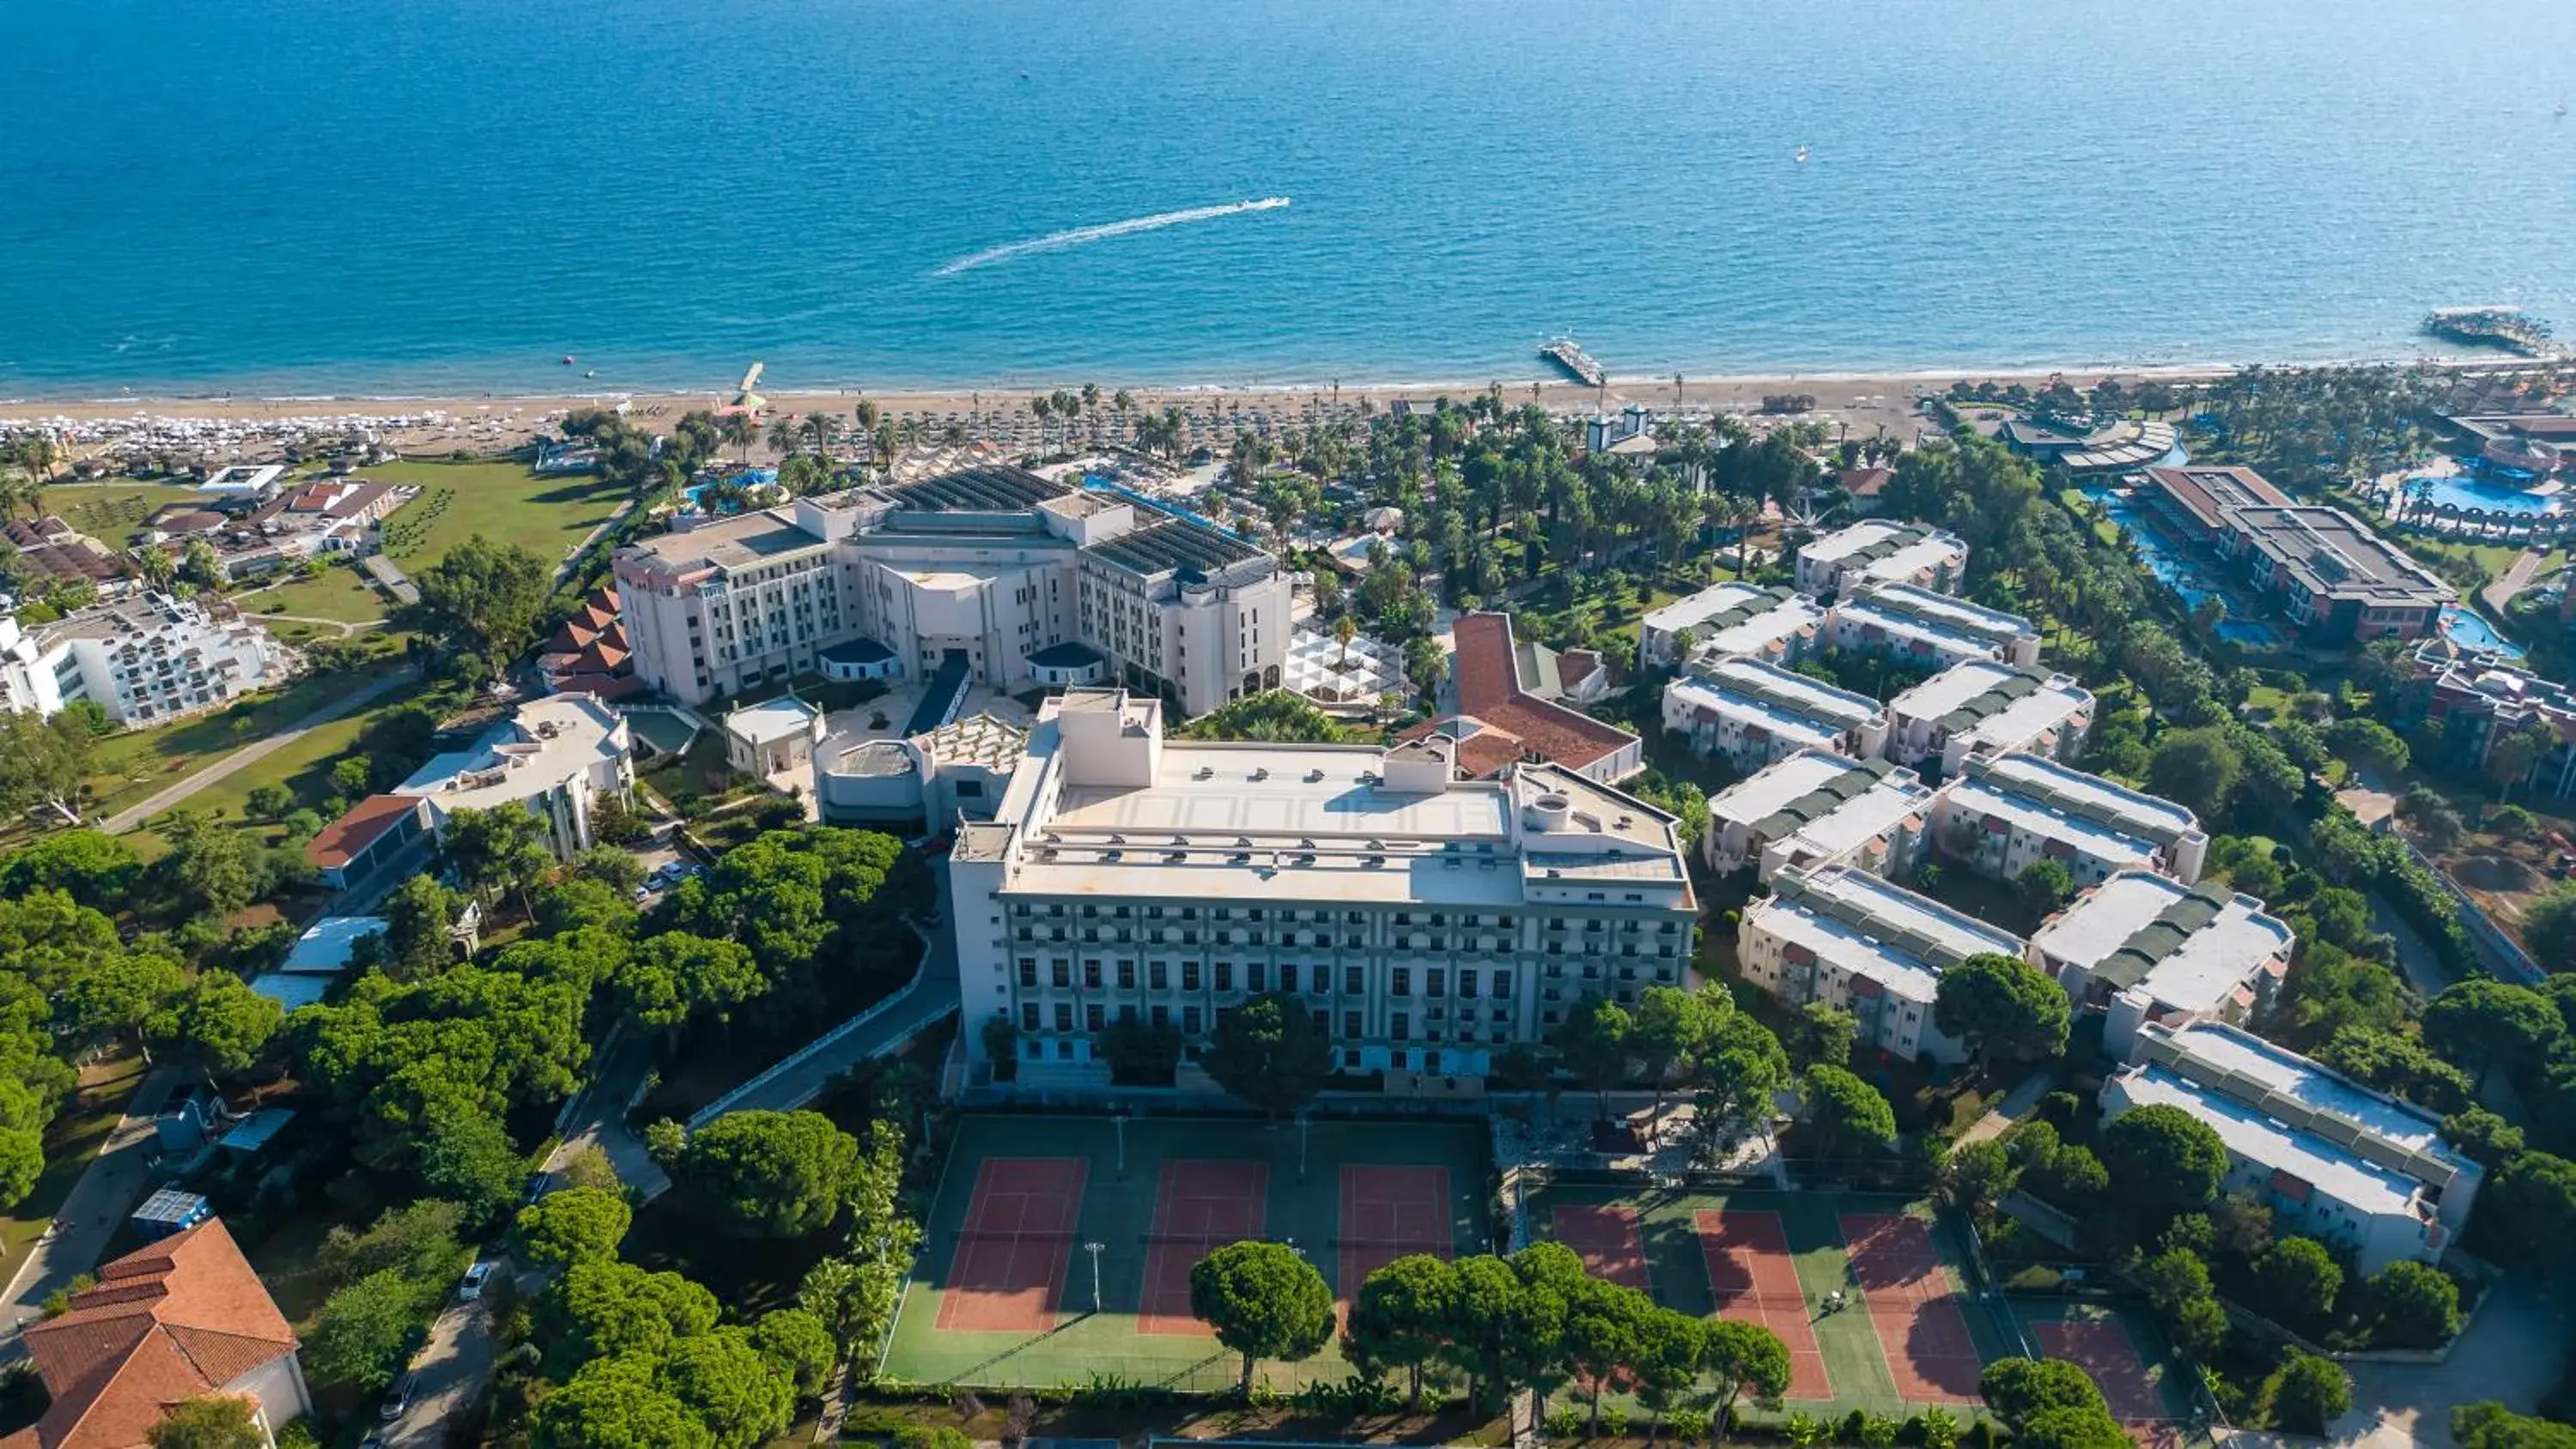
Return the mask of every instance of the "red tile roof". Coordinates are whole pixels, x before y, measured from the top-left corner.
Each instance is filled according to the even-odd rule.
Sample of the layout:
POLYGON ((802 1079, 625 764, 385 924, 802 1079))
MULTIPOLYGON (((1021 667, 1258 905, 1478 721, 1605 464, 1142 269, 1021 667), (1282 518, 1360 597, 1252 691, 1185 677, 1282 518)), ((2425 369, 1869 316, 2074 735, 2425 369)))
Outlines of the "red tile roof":
POLYGON ((1881 493, 1893 477, 1893 470, 1883 466, 1865 466, 1841 470, 1837 481, 1842 488, 1854 497, 1873 497, 1881 493))
MULTIPOLYGON (((1501 738, 1489 742, 1482 733, 1460 743, 1458 761, 1473 777, 1484 777, 1528 753, 1579 771, 1635 742, 1636 736, 1581 712, 1525 693, 1520 684, 1509 616, 1498 613, 1472 613, 1459 617, 1453 631, 1456 647, 1454 675, 1461 714, 1473 717, 1501 738)), ((1453 715, 1407 730, 1405 738, 1417 738, 1435 731, 1455 735, 1453 715)))
POLYGON ((219 1219, 211 1219, 102 1267, 98 1285, 72 1297, 68 1313, 27 1327, 23 1340, 53 1402, 36 1425, 1 1442, 8 1449, 137 1449, 172 1405, 214 1392, 296 1349, 296 1337, 219 1219))
POLYGON ((319 868, 330 869, 344 866, 395 827, 404 817, 416 815, 421 803, 417 797, 382 794, 364 798, 312 839, 305 848, 309 860, 319 868))
POLYGON ((2250 504, 2287 505, 2291 500, 2252 469, 2239 466, 2201 466, 2147 469, 2147 475, 2178 504, 2190 511, 2205 528, 2215 530, 2223 526, 2223 508, 2250 504))

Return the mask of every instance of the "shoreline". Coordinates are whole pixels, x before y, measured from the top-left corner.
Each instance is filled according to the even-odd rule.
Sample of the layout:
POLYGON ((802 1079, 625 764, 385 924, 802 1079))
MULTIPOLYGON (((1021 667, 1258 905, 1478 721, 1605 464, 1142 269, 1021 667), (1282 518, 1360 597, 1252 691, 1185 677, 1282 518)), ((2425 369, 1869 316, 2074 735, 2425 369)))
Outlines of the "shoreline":
MULTIPOLYGON (((2190 382, 2228 377, 2248 364, 2218 363, 2125 366, 1886 369, 1691 376, 1615 374, 1599 389, 1563 377, 1338 384, 1318 382, 1130 386, 1131 415, 1175 406, 1206 427, 1243 421, 1292 426, 1356 414, 1400 399, 1471 398, 1498 384, 1511 405, 1534 400, 1559 414, 1640 404, 1663 412, 1761 414, 1766 395, 1812 393, 1812 411, 1771 416, 1837 424, 1845 436, 1909 435, 1924 424, 1918 401, 1959 381, 2030 382, 2061 377, 2084 387, 2104 378, 2190 382)), ((238 453, 302 433, 369 431, 400 452, 496 451, 523 446, 569 410, 623 405, 657 420, 729 401, 730 393, 569 387, 521 393, 194 395, 0 399, 0 426, 32 423, 58 430, 77 455, 152 434, 158 446, 238 453)), ((864 400, 892 419, 939 427, 973 417, 993 426, 1034 422, 1027 403, 1059 388, 904 387, 780 389, 761 394, 769 414, 847 413, 864 400)), ((2466 355, 2264 363, 2276 367, 2440 365, 2507 370, 2544 365, 2527 359, 2466 355)), ((1118 384, 1102 378, 1100 403, 1085 412, 1086 432, 1095 433, 1118 384)))

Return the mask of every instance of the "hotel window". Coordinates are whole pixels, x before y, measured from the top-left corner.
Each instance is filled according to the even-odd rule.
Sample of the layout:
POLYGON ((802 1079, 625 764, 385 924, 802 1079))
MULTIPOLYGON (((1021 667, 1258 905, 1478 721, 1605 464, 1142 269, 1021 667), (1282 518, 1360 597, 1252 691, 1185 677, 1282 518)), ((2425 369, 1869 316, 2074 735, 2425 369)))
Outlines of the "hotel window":
POLYGON ((1158 991, 1168 989, 1168 964, 1162 961, 1153 961, 1148 965, 1148 979, 1150 988, 1158 991))
POLYGON ((1117 962, 1117 975, 1119 988, 1123 990, 1134 990, 1137 980, 1135 960, 1122 959, 1117 962))
POLYGON ((1185 1034, 1195 1036, 1202 1031, 1202 1015, 1200 1007, 1194 1006, 1184 1006, 1182 1014, 1182 1027, 1185 1034))
POLYGON ((1088 989, 1099 989, 1103 982, 1102 964, 1099 959, 1093 958, 1084 960, 1083 967, 1084 986, 1088 989))
POLYGON ((1360 966, 1345 967, 1344 978, 1344 991, 1348 994, 1360 994, 1364 989, 1364 971, 1360 966))
POLYGON ((1181 975, 1182 989, 1186 991, 1196 991, 1200 989, 1201 982, 1199 962, 1194 961, 1183 961, 1181 975))
POLYGON ((1294 963, 1284 963, 1280 967, 1279 988, 1282 992, 1295 993, 1298 989, 1298 966, 1294 963))
POLYGON ((1035 958, 1020 958, 1018 962, 1018 975, 1019 985, 1025 988, 1034 988, 1037 983, 1037 964, 1035 958))
POLYGON ((1101 1004, 1092 1003, 1085 1006, 1085 1021, 1087 1031, 1096 1034, 1105 1029, 1105 1010, 1101 1004))
POLYGON ((1041 1023, 1040 1011, 1037 1003, 1023 1003, 1020 1014, 1022 1031, 1034 1033, 1039 1030, 1041 1023))
POLYGON ((1479 973, 1472 969, 1462 969, 1459 974, 1458 983, 1458 995, 1463 999, 1473 999, 1478 995, 1479 973))
POLYGON ((1070 961, 1059 958, 1051 960, 1051 972, 1052 984, 1058 988, 1069 988, 1071 984, 1070 971, 1070 961))
POLYGON ((1258 993, 1265 991, 1265 968, 1261 962, 1247 963, 1245 968, 1246 988, 1249 992, 1258 993))
POLYGON ((1214 968, 1214 987, 1218 992, 1231 991, 1233 987, 1232 978, 1233 974, 1231 962, 1216 962, 1214 968))
POLYGON ((1425 970, 1425 996, 1434 998, 1443 997, 1446 993, 1446 981, 1444 972, 1436 968, 1425 970))
POLYGON ((1405 967, 1396 967, 1391 969, 1390 986, 1390 995, 1397 998, 1409 997, 1411 993, 1411 970, 1405 967))
POLYGON ((1500 1001, 1509 1000, 1513 994, 1513 978, 1507 970, 1498 970, 1493 973, 1491 994, 1494 999, 1500 1001))
POLYGON ((1357 1011, 1345 1011, 1343 1019, 1343 1035, 1347 1038, 1359 1038, 1362 1034, 1362 1014, 1357 1011))
POLYGON ((1400 1042, 1409 1039, 1409 1017, 1405 1012, 1393 1013, 1391 1020, 1391 1039, 1400 1042))
POLYGON ((1058 1002, 1054 1006, 1055 1029, 1060 1032, 1071 1031, 1073 1024, 1072 1006, 1068 1003, 1058 1002))

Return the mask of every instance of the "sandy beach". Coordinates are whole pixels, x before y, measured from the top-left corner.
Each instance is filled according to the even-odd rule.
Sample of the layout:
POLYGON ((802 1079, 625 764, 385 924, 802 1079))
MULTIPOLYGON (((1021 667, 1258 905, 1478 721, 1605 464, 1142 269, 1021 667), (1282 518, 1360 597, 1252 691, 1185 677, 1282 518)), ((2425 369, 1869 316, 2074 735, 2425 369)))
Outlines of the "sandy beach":
MULTIPOLYGON (((530 396, 425 398, 140 398, 0 401, 0 426, 34 422, 56 429, 78 457, 145 434, 159 446, 245 453, 288 436, 365 432, 404 452, 511 449, 549 430, 569 411, 625 403, 633 414, 655 422, 731 400, 711 394, 587 394, 568 391, 530 396)), ((1537 402, 1560 414, 1641 404, 1663 412, 1756 414, 1773 394, 1812 394, 1816 408, 1803 417, 1832 425, 1849 437, 1910 436, 1923 425, 1917 399, 1959 379, 2038 382, 2061 375, 2081 387, 2106 377, 2187 379, 2224 375, 2225 367, 2091 371, 2012 371, 1685 378, 1615 377, 1599 391, 1576 382, 1524 379, 1500 383, 1507 403, 1537 402)), ((1457 382, 1375 387, 1131 388, 1132 413, 1180 407, 1201 435, 1264 423, 1276 428, 1381 412, 1398 399, 1470 398, 1493 384, 1457 382)), ((1038 427, 1028 405, 1038 390, 997 388, 985 390, 762 391, 771 412, 848 414, 864 399, 899 423, 919 420, 932 439, 953 422, 975 437, 1038 427)), ((1125 432, 1109 402, 1117 384, 1102 378, 1100 410, 1106 437, 1125 432)), ((1092 433, 1088 411, 1080 430, 1092 433)))

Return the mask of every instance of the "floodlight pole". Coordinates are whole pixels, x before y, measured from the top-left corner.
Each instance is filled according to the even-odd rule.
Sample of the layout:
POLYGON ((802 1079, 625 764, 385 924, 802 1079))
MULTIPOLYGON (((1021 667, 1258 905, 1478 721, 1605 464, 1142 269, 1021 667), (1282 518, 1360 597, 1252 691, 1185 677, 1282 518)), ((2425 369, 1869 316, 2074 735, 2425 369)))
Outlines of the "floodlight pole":
POLYGON ((1128 1114, 1123 1110, 1112 1115, 1116 1138, 1116 1165, 1117 1175, 1120 1180, 1125 1180, 1127 1173, 1124 1150, 1124 1127, 1128 1114))
POLYGON ((1099 1241, 1089 1241, 1082 1246, 1090 1256, 1092 1272, 1092 1312, 1096 1315, 1102 1312, 1102 1286, 1100 1262, 1100 1255, 1106 1245, 1099 1241))
POLYGON ((1308 1150, 1311 1121, 1310 1113, 1301 1109, 1296 1115, 1296 1121, 1300 1134, 1300 1153, 1298 1179, 1301 1184, 1307 1180, 1308 1172, 1308 1150))

